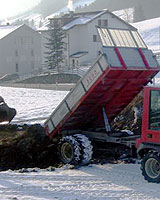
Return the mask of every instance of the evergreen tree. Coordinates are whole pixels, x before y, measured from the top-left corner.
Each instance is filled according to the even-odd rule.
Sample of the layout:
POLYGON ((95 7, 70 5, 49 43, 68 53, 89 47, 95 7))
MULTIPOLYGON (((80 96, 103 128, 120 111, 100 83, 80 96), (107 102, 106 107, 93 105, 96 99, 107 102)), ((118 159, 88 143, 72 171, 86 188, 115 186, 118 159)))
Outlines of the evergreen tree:
POLYGON ((45 45, 48 51, 44 53, 46 54, 46 58, 45 56, 46 61, 45 61, 48 67, 48 69, 55 69, 59 70, 59 68, 63 62, 64 52, 65 46, 64 37, 65 39, 65 34, 62 28, 59 23, 55 20, 53 20, 51 24, 50 22, 48 33, 47 42, 45 45))

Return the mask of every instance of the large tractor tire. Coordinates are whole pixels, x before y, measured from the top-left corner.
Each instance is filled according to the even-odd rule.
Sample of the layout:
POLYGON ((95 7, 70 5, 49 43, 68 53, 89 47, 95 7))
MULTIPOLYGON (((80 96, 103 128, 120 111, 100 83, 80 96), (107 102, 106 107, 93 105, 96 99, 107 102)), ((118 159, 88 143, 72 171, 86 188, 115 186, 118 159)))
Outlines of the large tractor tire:
POLYGON ((67 136, 63 137, 60 141, 59 146, 59 154, 61 161, 65 164, 71 164, 75 165, 79 164, 80 158, 80 145, 77 140, 77 139, 72 136, 67 136))
POLYGON ((90 140, 84 135, 80 134, 77 134, 73 136, 78 140, 78 142, 80 145, 80 154, 81 152, 80 159, 80 164, 84 165, 89 163, 92 158, 93 152, 93 147, 90 140))
POLYGON ((147 181, 150 182, 156 183, 160 183, 160 153, 156 152, 150 152, 146 154, 142 160, 141 165, 142 174, 147 181))

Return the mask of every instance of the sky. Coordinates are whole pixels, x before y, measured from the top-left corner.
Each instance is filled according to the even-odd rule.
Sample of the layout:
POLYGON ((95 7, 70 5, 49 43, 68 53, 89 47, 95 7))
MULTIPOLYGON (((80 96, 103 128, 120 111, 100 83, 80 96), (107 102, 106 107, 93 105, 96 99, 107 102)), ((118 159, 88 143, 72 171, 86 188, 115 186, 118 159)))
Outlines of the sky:
POLYGON ((30 8, 37 4, 37 3, 41 1, 39 0, 0 0, 0 19, 5 19, 7 18, 15 15, 21 13, 21 12, 30 8))

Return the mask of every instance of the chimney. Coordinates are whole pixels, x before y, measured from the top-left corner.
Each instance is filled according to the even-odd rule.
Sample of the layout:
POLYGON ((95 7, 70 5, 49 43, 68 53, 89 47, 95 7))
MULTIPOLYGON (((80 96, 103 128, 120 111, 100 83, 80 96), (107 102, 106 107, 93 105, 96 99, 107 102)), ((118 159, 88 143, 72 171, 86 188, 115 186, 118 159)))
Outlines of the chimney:
POLYGON ((73 12, 73 0, 68 0, 68 5, 67 6, 69 10, 69 12, 73 12))
POLYGON ((70 18, 73 18, 74 14, 74 11, 71 11, 69 12, 70 18))

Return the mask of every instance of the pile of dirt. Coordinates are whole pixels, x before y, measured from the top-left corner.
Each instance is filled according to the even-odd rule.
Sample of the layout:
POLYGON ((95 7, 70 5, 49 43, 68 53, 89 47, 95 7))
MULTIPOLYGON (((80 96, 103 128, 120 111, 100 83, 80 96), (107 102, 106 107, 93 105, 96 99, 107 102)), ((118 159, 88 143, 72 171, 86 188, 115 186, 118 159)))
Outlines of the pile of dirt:
POLYGON ((22 81, 17 81, 17 83, 30 84, 48 84, 65 83, 77 83, 80 78, 81 77, 75 74, 68 74, 60 73, 58 74, 47 74, 41 75, 26 79, 22 81))
POLYGON ((0 170, 15 169, 17 169, 25 167, 36 167, 45 168, 51 166, 55 166, 59 165, 58 154, 57 156, 56 146, 51 143, 48 138, 45 134, 45 130, 44 129, 41 125, 37 124, 35 125, 26 125, 20 126, 14 125, 4 126, 0 126, 0 170))
POLYGON ((140 135, 141 129, 142 112, 143 108, 143 91, 139 93, 125 109, 112 121, 111 126, 112 130, 118 131, 119 130, 129 130, 133 132, 134 134, 139 135, 140 135))

